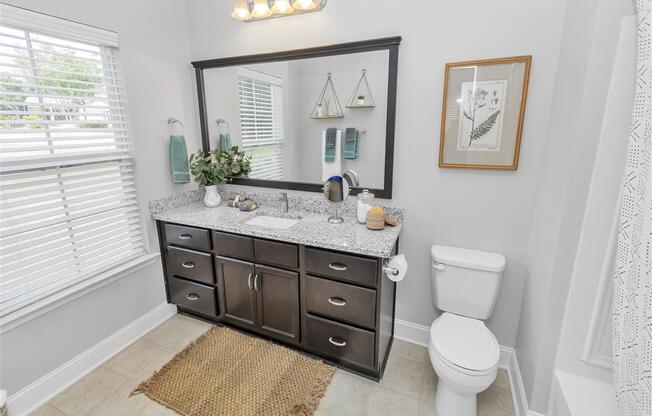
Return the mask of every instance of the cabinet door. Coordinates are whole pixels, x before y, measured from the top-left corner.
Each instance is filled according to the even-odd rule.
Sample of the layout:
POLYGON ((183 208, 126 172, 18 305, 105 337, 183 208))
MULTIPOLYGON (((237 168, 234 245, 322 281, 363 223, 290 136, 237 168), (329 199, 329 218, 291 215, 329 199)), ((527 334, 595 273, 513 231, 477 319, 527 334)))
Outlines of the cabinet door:
POLYGON ((299 295, 299 282, 298 273, 287 271, 265 266, 257 265, 254 285, 257 295, 258 329, 273 338, 293 343, 298 343, 300 330, 299 295))
POLYGON ((215 257, 218 281, 218 287, 220 303, 220 309, 224 320, 239 326, 254 328, 256 323, 256 294, 253 287, 254 269, 253 263, 219 257, 215 257))

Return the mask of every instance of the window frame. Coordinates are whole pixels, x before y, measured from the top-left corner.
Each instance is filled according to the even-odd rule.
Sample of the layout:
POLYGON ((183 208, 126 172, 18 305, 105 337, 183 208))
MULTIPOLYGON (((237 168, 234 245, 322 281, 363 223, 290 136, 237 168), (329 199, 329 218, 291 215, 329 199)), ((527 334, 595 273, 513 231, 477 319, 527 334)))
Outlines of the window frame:
MULTIPOLYGON (((151 251, 146 225, 142 213, 142 205, 138 189, 137 163, 134 147, 133 130, 130 123, 128 102, 124 74, 120 73, 112 76, 118 80, 118 84, 123 90, 124 97, 120 99, 121 103, 119 124, 124 125, 126 141, 129 147, 127 156, 108 158, 119 166, 132 165, 130 179, 133 183, 135 194, 130 205, 135 213, 133 223, 138 225, 142 249, 132 255, 99 270, 86 273, 59 286, 53 286, 40 295, 0 311, 0 333, 4 332, 89 292, 130 274, 141 268, 154 263, 160 257, 160 253, 151 251)), ((0 25, 17 30, 73 42, 95 45, 100 49, 111 48, 110 59, 114 62, 121 63, 118 38, 117 33, 76 22, 47 15, 21 8, 0 3, 0 25)), ((52 171, 58 171, 70 165, 66 161, 75 158, 63 156, 59 163, 53 159, 49 161, 52 171)), ((19 170, 15 168, 3 169, 8 172, 25 171, 36 168, 48 169, 41 165, 31 167, 26 162, 19 170)), ((107 63, 103 62, 102 80, 106 83, 113 83, 104 68, 107 63)), ((104 162, 91 158, 89 163, 100 166, 104 162)), ((84 165, 78 157, 72 164, 78 167, 84 165)), ((112 88, 107 84, 107 97, 111 96, 112 88)), ((116 109, 108 105, 108 114, 112 114, 116 109)), ((100 54, 104 61, 105 51, 100 54)), ((112 122, 116 122, 111 117, 107 117, 112 122)))
MULTIPOLYGON (((259 146, 280 146, 281 159, 279 168, 280 168, 281 179, 284 174, 284 169, 283 156, 285 141, 284 108, 284 79, 252 70, 240 67, 237 74, 238 82, 238 93, 240 113, 240 130, 242 133, 242 101, 240 95, 240 83, 243 78, 262 83, 268 84, 272 86, 270 90, 275 87, 280 88, 280 96, 278 100, 280 103, 280 109, 272 109, 272 113, 276 113, 279 117, 277 121, 279 125, 279 140, 274 142, 259 146)), ((256 147, 254 144, 246 145, 244 136, 241 132, 242 140, 242 147, 244 151, 256 147)), ((266 180, 280 180, 278 179, 263 179, 266 180)), ((274 104, 270 104, 271 109, 274 104)), ((252 157, 252 167, 254 165, 252 157)))

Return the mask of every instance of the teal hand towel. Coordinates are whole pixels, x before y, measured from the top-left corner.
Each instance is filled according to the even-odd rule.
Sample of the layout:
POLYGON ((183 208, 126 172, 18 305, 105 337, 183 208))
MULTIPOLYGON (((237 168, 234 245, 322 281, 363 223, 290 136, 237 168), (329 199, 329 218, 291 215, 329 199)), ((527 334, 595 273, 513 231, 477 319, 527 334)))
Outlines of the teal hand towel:
POLYGON ((170 135, 170 163, 173 183, 186 183, 190 182, 189 167, 186 142, 183 135, 170 135))
POLYGON ((342 154, 343 158, 352 160, 357 159, 358 155, 359 131, 355 128, 347 128, 345 132, 345 137, 344 144, 342 150, 342 154))
POLYGON ((336 154, 337 134, 337 128, 328 128, 326 131, 325 143, 324 160, 326 162, 334 162, 336 154))
POLYGON ((230 149, 232 145, 231 144, 230 133, 223 133, 225 134, 220 134, 219 139, 219 148, 222 152, 223 151, 230 149))

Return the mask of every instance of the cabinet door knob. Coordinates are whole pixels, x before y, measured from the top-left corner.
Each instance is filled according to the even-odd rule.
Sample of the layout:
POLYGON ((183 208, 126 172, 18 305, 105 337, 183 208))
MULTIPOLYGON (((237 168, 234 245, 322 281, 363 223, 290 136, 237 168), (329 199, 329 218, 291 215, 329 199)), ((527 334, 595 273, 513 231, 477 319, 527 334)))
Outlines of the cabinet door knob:
POLYGON ((190 293, 186 295, 186 299, 190 301, 195 301, 199 299, 199 296, 193 293, 190 293))
POLYGON ((191 261, 186 261, 182 263, 181 264, 183 268, 191 269, 195 267, 195 264, 191 261))
POLYGON ((256 273, 256 275, 254 277, 254 289, 257 293, 260 290, 259 285, 259 281, 260 273, 256 273))
POLYGON ((192 235, 188 234, 181 234, 177 237, 182 240, 187 240, 192 238, 192 235))
POLYGON ((334 345, 338 347, 343 347, 347 345, 347 342, 336 337, 329 337, 329 342, 334 345))
POLYGON ((328 300, 329 303, 335 306, 345 306, 347 302, 343 299, 338 297, 330 297, 328 300))
POLYGON ((251 291, 253 287, 252 286, 252 280, 251 280, 253 276, 253 273, 249 273, 248 278, 248 287, 250 291, 251 291))
POLYGON ((330 268, 337 271, 345 271, 347 270, 347 266, 345 264, 339 263, 331 263, 327 266, 330 268))

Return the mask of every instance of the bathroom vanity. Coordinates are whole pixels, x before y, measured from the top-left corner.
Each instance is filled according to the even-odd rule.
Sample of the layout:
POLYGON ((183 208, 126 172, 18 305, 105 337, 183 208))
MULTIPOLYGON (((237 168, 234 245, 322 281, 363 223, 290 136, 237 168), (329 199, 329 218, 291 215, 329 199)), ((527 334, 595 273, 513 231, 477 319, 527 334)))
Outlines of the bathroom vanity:
MULTIPOLYGON (((287 228, 274 228, 248 224, 253 218, 263 218, 264 212, 244 212, 224 206, 206 209, 201 202, 174 201, 171 206, 169 201, 152 207, 152 216, 157 222, 168 301, 177 305, 179 311, 250 332, 318 356, 345 368, 377 379, 381 379, 393 338, 396 284, 383 274, 383 261, 396 252, 400 225, 373 232, 348 215, 343 225, 326 223, 327 214, 312 206, 312 212, 304 211, 294 215, 295 224, 287 228)), ((393 212, 402 219, 402 210, 393 212)))
MULTIPOLYGON (((380 380, 393 340, 396 284, 383 274, 384 261, 396 253, 403 211, 389 206, 385 211, 398 220, 398 226, 375 232, 355 221, 355 202, 351 199, 338 204, 345 222, 331 225, 326 221, 335 207, 320 196, 292 196, 279 207, 278 194, 262 193, 246 195, 261 207, 252 213, 224 206, 206 208, 201 202, 201 192, 195 191, 150 203, 150 210, 157 223, 168 301, 177 305, 180 311, 263 336, 328 360, 350 370, 380 380), (298 211, 281 215, 290 206, 298 211)), ((255 55, 220 58, 192 62, 196 72, 198 105, 203 152, 209 152, 228 142, 250 152, 252 169, 247 174, 229 178, 231 184, 302 191, 321 192, 325 181, 346 171, 356 174, 350 188, 352 195, 367 189, 382 199, 392 197, 394 139, 399 37, 394 37, 255 55), (340 88, 340 95, 359 96, 358 88, 364 82, 369 103, 339 102, 334 88, 340 88), (310 112, 325 82, 332 87, 333 97, 320 96, 315 108, 323 107, 317 115, 310 112)), ((222 188, 222 199, 229 193, 222 188)))

